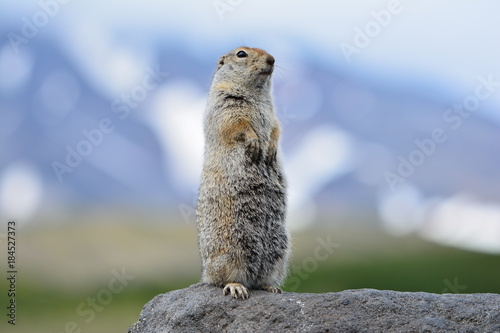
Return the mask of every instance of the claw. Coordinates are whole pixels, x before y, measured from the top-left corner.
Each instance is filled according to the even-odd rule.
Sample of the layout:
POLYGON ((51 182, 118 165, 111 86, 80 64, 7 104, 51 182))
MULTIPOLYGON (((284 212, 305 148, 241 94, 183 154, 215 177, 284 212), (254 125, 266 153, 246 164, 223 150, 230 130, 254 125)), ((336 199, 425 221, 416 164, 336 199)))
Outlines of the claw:
POLYGON ((249 293, 247 288, 241 284, 239 283, 227 283, 223 289, 223 295, 228 295, 230 294, 233 298, 237 298, 248 299, 249 297, 249 293))
POLYGON ((261 289, 266 291, 274 293, 278 293, 281 294, 282 292, 282 290, 280 288, 276 287, 267 286, 263 286, 261 289))

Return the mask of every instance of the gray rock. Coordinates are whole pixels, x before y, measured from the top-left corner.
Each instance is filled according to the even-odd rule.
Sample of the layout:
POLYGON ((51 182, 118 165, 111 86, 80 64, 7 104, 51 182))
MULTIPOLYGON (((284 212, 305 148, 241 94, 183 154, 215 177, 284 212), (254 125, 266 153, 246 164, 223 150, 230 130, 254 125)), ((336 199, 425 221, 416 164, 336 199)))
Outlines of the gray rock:
POLYGON ((500 294, 438 294, 371 290, 373 289, 350 290, 334 293, 317 294, 305 293, 293 293, 273 294, 268 292, 252 290, 249 300, 235 299, 222 295, 222 289, 202 284, 197 284, 188 288, 174 291, 159 295, 146 304, 141 313, 138 321, 129 328, 129 333, 198 332, 353 332, 500 332, 500 294))

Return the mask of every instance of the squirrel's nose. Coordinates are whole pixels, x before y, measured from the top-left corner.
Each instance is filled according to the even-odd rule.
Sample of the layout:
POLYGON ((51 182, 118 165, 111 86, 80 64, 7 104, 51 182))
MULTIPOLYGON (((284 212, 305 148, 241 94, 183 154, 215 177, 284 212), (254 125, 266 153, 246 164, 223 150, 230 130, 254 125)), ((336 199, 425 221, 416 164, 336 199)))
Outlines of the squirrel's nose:
POLYGON ((272 65, 270 66, 274 65, 275 61, 275 59, 272 55, 268 55, 267 59, 266 60, 267 64, 272 65))

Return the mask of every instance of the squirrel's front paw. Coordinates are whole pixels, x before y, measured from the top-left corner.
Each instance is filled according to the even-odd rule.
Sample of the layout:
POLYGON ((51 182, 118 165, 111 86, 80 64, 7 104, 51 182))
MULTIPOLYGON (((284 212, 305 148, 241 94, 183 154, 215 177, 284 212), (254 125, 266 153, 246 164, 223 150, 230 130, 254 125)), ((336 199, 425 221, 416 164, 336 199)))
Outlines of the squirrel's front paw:
POLYGON ((246 149, 248 153, 253 161, 257 161, 260 157, 260 153, 261 155, 259 140, 256 138, 251 138, 246 140, 246 149))
POLYGON ((249 293, 247 288, 241 284, 239 283, 227 283, 223 289, 223 295, 228 295, 230 294, 233 298, 237 298, 248 299, 249 297, 249 293))
POLYGON ((275 149, 270 149, 268 152, 266 160, 266 164, 271 165, 277 160, 277 150, 275 149))

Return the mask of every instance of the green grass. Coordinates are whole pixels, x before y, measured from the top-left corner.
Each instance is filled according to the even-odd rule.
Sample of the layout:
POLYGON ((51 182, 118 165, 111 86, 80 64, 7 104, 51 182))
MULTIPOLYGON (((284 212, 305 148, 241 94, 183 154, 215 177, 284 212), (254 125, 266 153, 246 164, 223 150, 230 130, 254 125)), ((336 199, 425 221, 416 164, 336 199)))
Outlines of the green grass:
POLYGON ((296 237, 295 242, 300 250, 293 260, 289 277, 283 289, 290 288, 297 292, 332 292, 350 289, 370 288, 412 292, 421 291, 435 293, 500 293, 500 284, 497 279, 500 275, 500 256, 467 251, 438 245, 424 241, 416 237, 391 237, 377 231, 366 229, 339 231, 324 230, 315 234, 307 234, 296 237), (318 268, 309 274, 306 271, 314 257, 314 249, 319 246, 318 237, 325 239, 329 237, 339 245, 325 261, 317 260, 318 268))
POLYGON ((91 291, 71 294, 61 292, 56 289, 44 289, 43 286, 26 285, 25 282, 18 292, 17 324, 12 332, 37 332, 42 333, 49 332, 54 333, 65 332, 66 325, 74 325, 83 332, 106 332, 110 333, 117 332, 126 332, 128 327, 136 320, 143 306, 156 295, 184 287, 197 282, 198 276, 179 281, 171 282, 167 285, 150 284, 129 286, 119 293, 114 294, 108 304, 103 304, 98 301, 97 295, 102 288, 91 291), (89 303, 89 298, 96 300, 95 305, 89 303), (76 312, 80 307, 80 313, 76 312))
MULTIPOLYGON (((296 292, 323 292, 365 288, 382 289, 387 289, 399 291, 421 291, 435 293, 500 293, 500 285, 497 280, 500 275, 500 260, 499 256, 474 253, 450 249, 436 251, 430 255, 416 255, 403 258, 373 258, 352 263, 342 263, 328 262, 320 266, 305 279, 301 279, 296 292)), ((301 277, 297 274, 292 274, 284 288, 297 286, 297 278, 301 277)))

